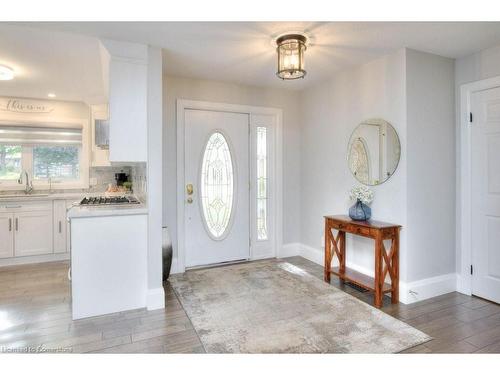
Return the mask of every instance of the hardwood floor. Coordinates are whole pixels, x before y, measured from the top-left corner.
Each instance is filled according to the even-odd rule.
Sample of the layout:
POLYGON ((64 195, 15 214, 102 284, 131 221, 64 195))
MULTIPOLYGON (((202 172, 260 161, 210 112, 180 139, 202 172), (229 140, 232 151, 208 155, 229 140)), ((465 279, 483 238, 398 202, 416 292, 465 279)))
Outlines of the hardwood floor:
POLYGON ((17 266, 0 269, 0 353, 10 349, 30 347, 35 351, 49 351, 56 349, 78 353, 84 352, 135 353, 159 353, 164 352, 175 353, 179 352, 184 353, 203 352, 203 347, 190 321, 170 287, 166 284, 166 310, 148 311, 144 309, 130 311, 74 321, 71 318, 70 285, 67 279, 68 262, 62 262, 24 266, 17 266))
MULTIPOLYGON (((88 352, 111 353, 203 353, 204 349, 189 319, 168 283, 165 284, 167 309, 151 311, 143 309, 72 321, 69 283, 67 279, 68 262, 49 263, 0 268, 0 352, 23 352, 28 348, 33 352, 68 352, 79 353, 88 352)), ((389 297, 385 297, 383 311, 431 335, 434 340, 407 350, 406 353, 470 353, 475 352, 500 353, 500 306, 478 298, 455 293, 445 295, 410 305, 391 305, 389 297)), ((323 267, 299 257, 285 259, 321 279, 323 275, 323 267)), ((333 277, 331 284, 370 304, 374 301, 372 294, 361 292, 347 285, 342 285, 333 277)))
MULTIPOLYGON (((500 353, 500 305, 472 296, 468 296, 454 292, 412 304, 408 305, 400 304, 392 305, 389 297, 384 295, 384 304, 382 311, 432 336, 433 340, 404 351, 404 353, 470 353, 481 352, 500 353)), ((360 299, 373 306, 373 294, 359 291, 346 284, 342 285, 337 278, 333 278, 330 284, 360 299)), ((287 260, 319 278, 323 278, 323 267, 300 257, 294 257, 287 260)))

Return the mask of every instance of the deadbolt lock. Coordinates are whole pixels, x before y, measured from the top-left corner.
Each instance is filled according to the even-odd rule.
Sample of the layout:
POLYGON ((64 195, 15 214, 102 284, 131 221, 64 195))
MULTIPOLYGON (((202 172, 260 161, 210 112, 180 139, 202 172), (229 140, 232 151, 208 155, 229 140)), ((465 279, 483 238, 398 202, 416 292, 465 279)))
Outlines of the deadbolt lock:
POLYGON ((193 184, 187 184, 186 186, 186 190, 188 195, 192 195, 193 193, 193 184))
POLYGON ((193 202, 193 198, 189 197, 187 199, 187 203, 190 204, 194 203, 193 202))

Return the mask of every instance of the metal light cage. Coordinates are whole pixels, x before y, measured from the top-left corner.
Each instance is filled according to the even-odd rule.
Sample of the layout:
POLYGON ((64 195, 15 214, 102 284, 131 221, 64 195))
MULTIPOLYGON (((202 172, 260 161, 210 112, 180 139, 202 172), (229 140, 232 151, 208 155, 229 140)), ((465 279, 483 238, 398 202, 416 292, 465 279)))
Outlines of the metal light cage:
POLYGON ((283 80, 291 80, 305 77, 306 73, 304 66, 304 52, 306 49, 306 37, 300 34, 288 34, 280 37, 276 40, 278 59, 278 67, 276 75, 283 80))

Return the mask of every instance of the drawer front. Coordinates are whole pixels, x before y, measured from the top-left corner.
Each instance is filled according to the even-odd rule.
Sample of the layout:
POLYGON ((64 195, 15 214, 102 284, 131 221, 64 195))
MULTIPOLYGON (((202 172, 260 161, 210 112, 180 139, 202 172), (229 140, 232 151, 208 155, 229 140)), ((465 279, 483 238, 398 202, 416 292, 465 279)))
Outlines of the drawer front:
POLYGON ((52 210, 52 201, 38 201, 36 202, 10 202, 0 203, 0 212, 15 212, 36 211, 43 211, 52 210))
POLYGON ((382 237, 385 239, 389 239, 394 238, 394 237, 399 230, 399 228, 387 228, 382 230, 382 237))
POLYGON ((350 233, 356 234, 362 236, 368 237, 372 237, 372 231, 370 228, 358 226, 352 226, 352 229, 350 233))
POLYGON ((350 233, 366 237, 374 237, 375 235, 370 228, 353 224, 347 223, 341 223, 331 220, 329 220, 329 226, 337 230, 343 231, 347 233, 350 233))

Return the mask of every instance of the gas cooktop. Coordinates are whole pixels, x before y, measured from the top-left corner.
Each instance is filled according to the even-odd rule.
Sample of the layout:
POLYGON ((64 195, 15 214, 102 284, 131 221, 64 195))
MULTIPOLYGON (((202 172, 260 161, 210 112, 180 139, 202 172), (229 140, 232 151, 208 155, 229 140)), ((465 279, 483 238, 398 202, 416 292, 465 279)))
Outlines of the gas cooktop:
POLYGON ((86 197, 81 200, 79 204, 82 206, 92 206, 107 205, 105 206, 114 205, 140 204, 141 202, 133 196, 129 195, 127 196, 104 196, 90 197, 86 197))

